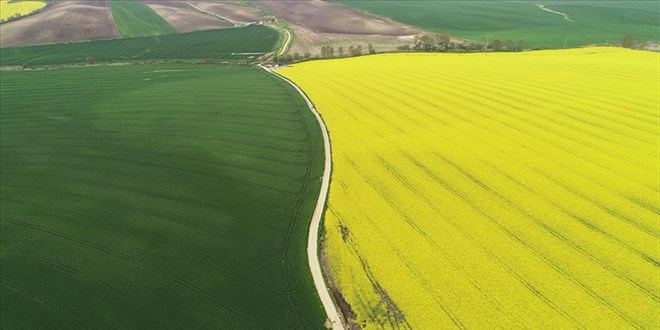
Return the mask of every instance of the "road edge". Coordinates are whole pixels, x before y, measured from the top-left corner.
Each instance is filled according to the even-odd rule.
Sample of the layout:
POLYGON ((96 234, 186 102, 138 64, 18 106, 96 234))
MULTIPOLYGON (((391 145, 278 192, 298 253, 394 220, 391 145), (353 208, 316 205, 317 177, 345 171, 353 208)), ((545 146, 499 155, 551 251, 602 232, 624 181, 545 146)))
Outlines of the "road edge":
POLYGON ((318 240, 321 221, 324 211, 328 193, 332 166, 331 155, 331 151, 328 131, 320 115, 309 98, 295 83, 267 68, 260 65, 261 68, 290 84, 303 98, 306 102, 309 109, 315 117, 322 131, 324 148, 324 169, 320 193, 314 210, 308 236, 307 250, 309 265, 316 288, 333 330, 345 330, 339 313, 324 279, 318 251, 318 240))

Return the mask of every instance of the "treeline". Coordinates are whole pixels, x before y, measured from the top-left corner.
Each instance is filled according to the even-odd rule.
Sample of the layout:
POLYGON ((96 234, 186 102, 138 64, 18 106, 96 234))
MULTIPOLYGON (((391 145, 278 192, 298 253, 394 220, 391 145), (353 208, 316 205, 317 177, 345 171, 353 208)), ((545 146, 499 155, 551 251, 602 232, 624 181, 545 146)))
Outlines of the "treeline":
POLYGON ((300 62, 313 59, 324 59, 359 56, 366 54, 375 54, 376 51, 372 44, 368 44, 366 50, 360 45, 354 46, 352 45, 345 49, 346 48, 340 46, 335 51, 335 48, 331 46, 322 46, 320 55, 316 55, 312 56, 309 52, 302 54, 296 53, 277 56, 277 55, 272 58, 272 62, 279 64, 288 64, 300 62))
MULTIPOLYGON (((423 34, 414 37, 413 43, 397 47, 397 51, 402 52, 452 52, 456 53, 467 52, 520 52, 525 50, 525 46, 522 40, 515 42, 511 40, 502 41, 498 39, 482 42, 478 42, 458 40, 454 40, 447 34, 423 34)), ((368 44, 366 51, 362 45, 335 48, 331 46, 325 46, 321 47, 321 54, 312 56, 308 51, 302 55, 298 53, 282 55, 273 57, 273 62, 279 64, 286 64, 295 63, 308 60, 349 57, 358 56, 366 54, 375 54, 376 52, 372 44, 368 44)), ((645 49, 649 43, 638 40, 628 33, 623 38, 620 44, 621 47, 635 49, 645 49)), ((617 44, 610 44, 607 45, 616 46, 617 44)))
POLYGON ((496 39, 491 42, 476 42, 452 40, 448 34, 436 34, 432 35, 427 34, 415 36, 412 45, 404 45, 397 47, 397 50, 407 52, 484 52, 491 51, 518 52, 524 50, 524 41, 515 42, 511 40, 507 40, 503 42, 498 39, 496 39))
POLYGON ((49 3, 47 2, 46 6, 36 10, 24 15, 22 15, 19 13, 17 13, 4 19, 0 20, 0 24, 7 23, 13 21, 39 13, 49 6, 49 3))
MULTIPOLYGON (((635 49, 646 49, 646 48, 650 43, 635 39, 631 34, 626 34, 622 39, 620 46, 624 48, 635 49)), ((657 45, 657 41, 655 44, 657 45)))

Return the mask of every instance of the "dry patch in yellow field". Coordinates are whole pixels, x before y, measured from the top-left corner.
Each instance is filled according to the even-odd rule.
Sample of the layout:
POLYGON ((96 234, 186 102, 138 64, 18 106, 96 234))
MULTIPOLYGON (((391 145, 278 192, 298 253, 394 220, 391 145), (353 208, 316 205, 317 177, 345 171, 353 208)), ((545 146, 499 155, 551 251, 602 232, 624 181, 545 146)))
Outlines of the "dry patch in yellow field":
POLYGON ((29 1, 7 0, 0 0, 0 23, 12 19, 17 18, 28 15, 46 6, 46 3, 42 1, 29 1))
POLYGON ((392 54, 299 64, 278 72, 297 83, 311 97, 329 129, 333 152, 333 173, 325 221, 326 241, 325 251, 333 280, 356 315, 359 325, 424 329, 441 328, 654 328, 660 323, 660 222, 660 165, 659 118, 660 54, 609 48, 589 48, 573 50, 477 54, 392 54))

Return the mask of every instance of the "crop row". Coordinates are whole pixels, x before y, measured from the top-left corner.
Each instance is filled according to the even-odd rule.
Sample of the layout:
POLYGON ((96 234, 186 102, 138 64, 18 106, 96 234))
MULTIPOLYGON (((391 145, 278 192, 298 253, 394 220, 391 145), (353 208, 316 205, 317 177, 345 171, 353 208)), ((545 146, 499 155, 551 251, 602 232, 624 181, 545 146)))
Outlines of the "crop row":
POLYGON ((651 327, 658 322, 660 287, 657 280, 660 255, 656 248, 660 237, 657 170, 659 164, 657 127, 658 65, 655 54, 603 48, 515 54, 433 55, 387 55, 297 65, 281 72, 302 87, 316 105, 328 127, 333 145, 333 175, 326 218, 327 254, 333 279, 357 315, 358 324, 390 327, 437 328, 651 327))
POLYGON ((16 48, 4 48, 0 57, 0 66, 29 66, 108 62, 146 61, 153 60, 223 60, 227 61, 244 60, 257 54, 265 54, 273 50, 279 38, 279 33, 270 28, 262 26, 249 26, 240 28, 204 31, 161 36, 129 38, 114 40, 103 40, 77 43, 22 47, 16 48))
POLYGON ((1 193, 0 232, 2 245, 0 307, 2 328, 110 328, 120 326, 137 329, 147 324, 159 328, 320 328, 325 318, 306 267, 305 250, 308 224, 318 191, 322 155, 320 131, 303 100, 286 85, 258 68, 190 65, 139 65, 85 68, 67 68, 29 72, 3 72, 0 112, 0 189, 1 193), (263 95, 263 102, 241 100, 252 100, 263 95))

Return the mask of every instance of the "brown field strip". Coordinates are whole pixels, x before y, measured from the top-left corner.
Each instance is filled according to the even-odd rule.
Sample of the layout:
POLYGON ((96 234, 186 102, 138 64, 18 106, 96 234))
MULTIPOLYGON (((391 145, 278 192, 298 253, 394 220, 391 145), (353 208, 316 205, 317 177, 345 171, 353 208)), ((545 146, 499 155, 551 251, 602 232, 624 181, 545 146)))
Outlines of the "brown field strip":
POLYGON ((196 11, 182 1, 171 1, 145 0, 145 3, 159 15, 174 27, 179 32, 188 32, 233 27, 233 24, 227 21, 224 21, 210 15, 196 11))
POLYGON ((107 0, 92 0, 90 1, 56 1, 48 8, 41 13, 12 22, 0 25, 0 47, 11 47, 42 44, 84 41, 90 40, 119 38, 119 34, 115 26, 107 0))

